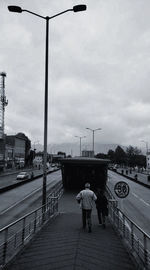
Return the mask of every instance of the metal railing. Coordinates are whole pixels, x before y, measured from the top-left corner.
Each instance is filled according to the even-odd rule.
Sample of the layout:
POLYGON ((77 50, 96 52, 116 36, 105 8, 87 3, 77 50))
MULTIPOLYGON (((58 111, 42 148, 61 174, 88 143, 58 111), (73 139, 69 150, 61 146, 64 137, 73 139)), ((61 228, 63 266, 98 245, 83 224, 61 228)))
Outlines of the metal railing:
MULTIPOLYGON (((46 205, 40 207, 7 226, 0 230, 0 268, 3 268, 20 250, 40 229, 48 220, 58 212, 58 201, 61 196, 63 192, 63 187, 61 181, 52 188, 50 193, 47 197, 47 201, 46 205), (42 210, 46 209, 45 212, 42 210)), ((150 236, 148 235, 138 226, 121 211, 118 207, 117 201, 112 194, 108 187, 106 189, 106 193, 109 203, 109 219, 112 224, 116 229, 125 241, 128 246, 128 248, 133 255, 141 266, 142 270, 150 270, 150 236)))
POLYGON ((61 182, 60 182, 53 187, 50 193, 47 198, 47 202, 46 205, 40 207, 26 215, 22 217, 0 230, 0 268, 1 268, 9 262, 20 250, 40 229, 46 222, 58 212, 58 201, 61 196, 63 192, 63 187, 61 182))
POLYGON ((150 268, 150 236, 146 233, 137 225, 122 212, 118 207, 117 201, 115 200, 113 196, 111 198, 111 192, 108 187, 107 187, 106 191, 109 203, 109 217, 110 221, 117 231, 125 241, 131 254, 133 255, 136 261, 141 267, 142 270, 149 270, 150 268))

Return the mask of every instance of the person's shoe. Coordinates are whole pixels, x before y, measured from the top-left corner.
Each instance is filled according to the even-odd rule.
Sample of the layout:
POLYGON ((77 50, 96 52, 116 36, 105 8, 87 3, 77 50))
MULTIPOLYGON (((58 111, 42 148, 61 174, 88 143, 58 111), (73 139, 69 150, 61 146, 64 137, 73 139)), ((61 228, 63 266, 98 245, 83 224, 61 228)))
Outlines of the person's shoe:
POLYGON ((92 232, 91 227, 89 227, 88 232, 91 233, 92 232))

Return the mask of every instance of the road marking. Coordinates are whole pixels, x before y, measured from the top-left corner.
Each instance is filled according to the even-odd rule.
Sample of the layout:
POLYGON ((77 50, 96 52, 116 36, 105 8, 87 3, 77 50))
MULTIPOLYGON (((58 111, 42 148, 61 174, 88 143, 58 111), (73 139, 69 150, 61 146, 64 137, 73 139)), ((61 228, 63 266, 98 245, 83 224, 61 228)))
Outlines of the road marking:
MULTIPOLYGON (((39 187, 33 190, 33 191, 28 194, 22 199, 13 204, 0 212, 0 215, 4 214, 16 206, 23 202, 28 198, 35 194, 37 192, 43 189, 41 188, 43 187, 39 187)), ((49 186, 54 187, 52 185, 55 181, 57 184, 57 181, 53 180, 51 182, 47 184, 47 188, 49 186)))
POLYGON ((150 207, 150 204, 146 202, 136 194, 132 192, 133 195, 146 205, 150 207))
POLYGON ((140 201, 141 201, 148 206, 150 206, 150 204, 149 204, 142 199, 140 197, 140 201))
POLYGON ((0 215, 4 214, 8 211, 13 208, 20 203, 24 201, 29 197, 35 193, 39 190, 42 189, 40 188, 42 187, 38 188, 34 190, 29 194, 27 195, 22 199, 18 201, 9 207, 5 209, 1 212, 0 211, 0 215))
POLYGON ((132 192, 133 195, 137 198, 139 197, 134 193, 132 192))

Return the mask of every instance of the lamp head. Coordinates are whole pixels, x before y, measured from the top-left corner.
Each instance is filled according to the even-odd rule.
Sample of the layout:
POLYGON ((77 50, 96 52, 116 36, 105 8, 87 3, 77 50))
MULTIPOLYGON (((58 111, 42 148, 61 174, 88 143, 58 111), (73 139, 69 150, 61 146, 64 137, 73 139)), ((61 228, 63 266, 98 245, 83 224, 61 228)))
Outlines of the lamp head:
POLYGON ((86 5, 75 5, 73 8, 74 13, 75 12, 78 12, 86 10, 86 5))
POLYGON ((11 12, 22 13, 22 11, 21 7, 17 6, 8 6, 8 10, 11 12))

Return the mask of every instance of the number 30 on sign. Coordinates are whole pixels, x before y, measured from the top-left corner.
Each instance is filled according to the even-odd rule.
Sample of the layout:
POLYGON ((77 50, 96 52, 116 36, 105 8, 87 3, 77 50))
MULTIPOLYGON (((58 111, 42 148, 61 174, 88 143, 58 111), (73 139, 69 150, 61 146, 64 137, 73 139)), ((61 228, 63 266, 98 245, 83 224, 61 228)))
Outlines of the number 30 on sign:
POLYGON ((129 186, 126 182, 122 181, 118 182, 117 182, 114 187, 115 194, 120 198, 124 198, 128 196, 129 192, 129 186))

